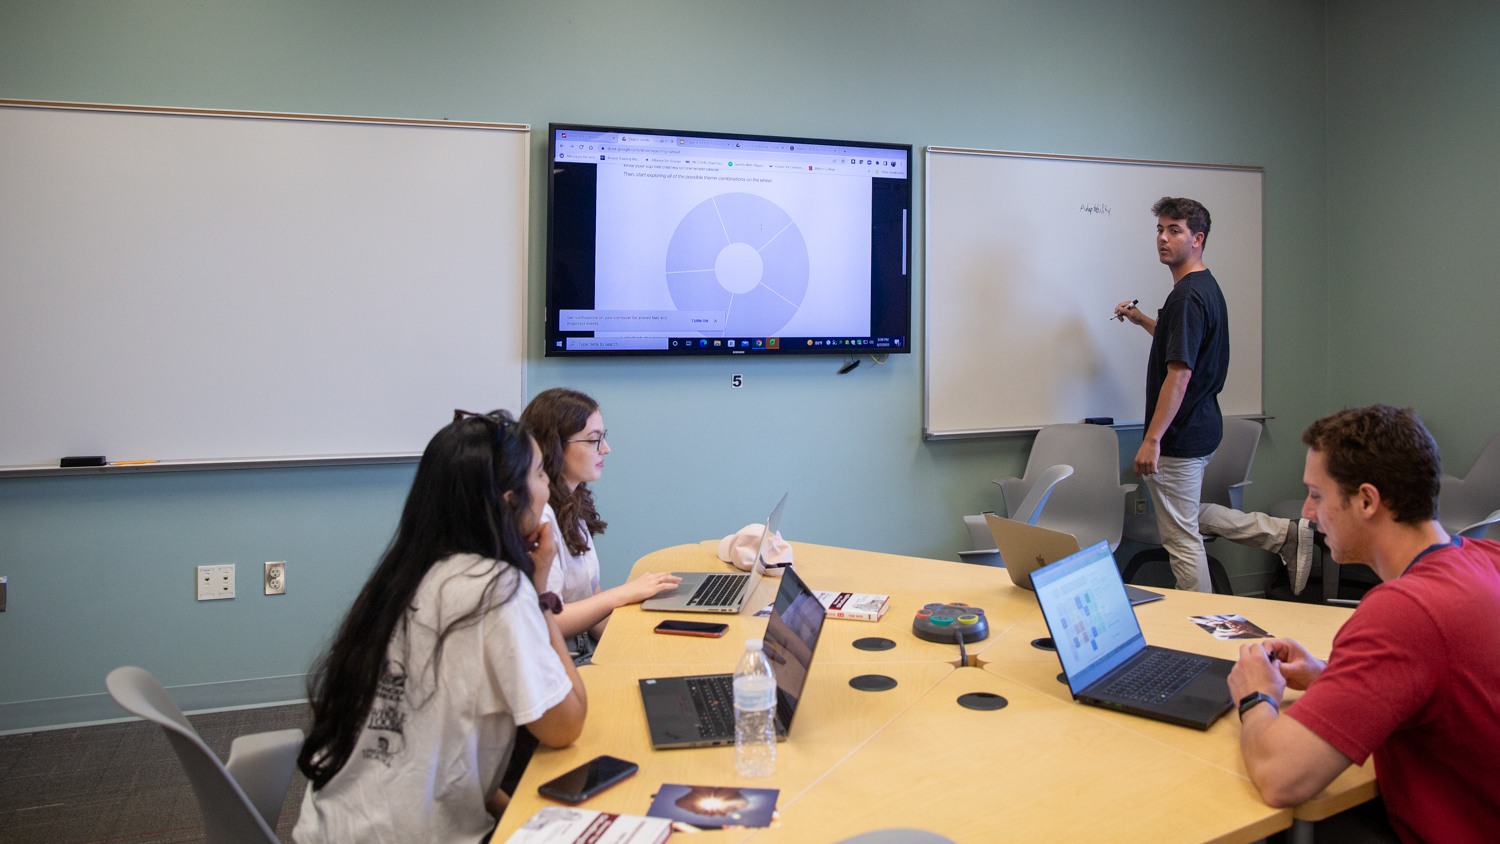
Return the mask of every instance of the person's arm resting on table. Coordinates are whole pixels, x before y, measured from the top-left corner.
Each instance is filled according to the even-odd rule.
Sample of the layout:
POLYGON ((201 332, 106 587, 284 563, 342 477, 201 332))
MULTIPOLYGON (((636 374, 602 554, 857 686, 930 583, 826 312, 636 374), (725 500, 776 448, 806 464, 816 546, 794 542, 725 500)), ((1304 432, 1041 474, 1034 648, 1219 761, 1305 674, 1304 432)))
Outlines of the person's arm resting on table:
POLYGON ((601 591, 587 598, 565 603, 561 612, 557 616, 557 623, 564 637, 573 637, 587 630, 591 632, 596 639, 600 637, 613 610, 630 604, 642 602, 678 585, 682 578, 663 572, 651 572, 617 587, 601 591))
POLYGON ((1241 646, 1240 659, 1227 680, 1235 704, 1258 690, 1275 700, 1275 707, 1262 701, 1241 713, 1241 750, 1249 776, 1267 804, 1277 808, 1297 805, 1317 795, 1351 764, 1352 760, 1294 718, 1280 716, 1286 686, 1303 691, 1322 671, 1326 665, 1291 639, 1277 639, 1241 646))
POLYGON ((1161 439, 1180 408, 1193 371, 1182 361, 1168 361, 1168 372, 1161 388, 1153 417, 1148 423, 1140 448, 1135 459, 1135 471, 1142 476, 1156 474, 1160 457, 1161 439))

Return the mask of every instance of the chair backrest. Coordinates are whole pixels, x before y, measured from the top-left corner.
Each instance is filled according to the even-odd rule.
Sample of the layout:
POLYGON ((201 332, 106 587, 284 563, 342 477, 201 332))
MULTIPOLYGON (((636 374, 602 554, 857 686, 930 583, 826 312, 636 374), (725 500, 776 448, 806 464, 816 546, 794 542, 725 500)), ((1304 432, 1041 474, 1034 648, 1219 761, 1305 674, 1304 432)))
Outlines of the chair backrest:
POLYGON ((1103 540, 1113 549, 1118 546, 1123 528, 1125 487, 1120 481, 1119 440, 1115 430, 1106 426, 1083 424, 1059 424, 1042 427, 1033 444, 1027 465, 1025 480, 1035 480, 1051 467, 1060 464, 1071 466, 1074 470, 1071 476, 1057 484, 1035 524, 1040 526, 1073 534, 1083 548, 1103 540))
POLYGON ((1451 533, 1486 519, 1487 515, 1500 507, 1500 434, 1496 434, 1487 444, 1465 477, 1461 479, 1447 475, 1443 476, 1439 499, 1439 522, 1451 533))
POLYGON ((188 776, 200 806, 207 844, 279 844, 279 840, 212 750, 205 744, 167 692, 149 672, 138 667, 128 666, 115 669, 106 678, 107 689, 116 702, 132 713, 162 727, 188 776))
POLYGON ((1204 503, 1212 503, 1235 509, 1242 509, 1242 501, 1237 501, 1231 490, 1241 484, 1247 482, 1262 430, 1262 424, 1252 420, 1230 417, 1223 419, 1223 437, 1212 459, 1205 469, 1200 500, 1204 503))
POLYGON ((841 840, 838 844, 956 844, 952 839, 929 831, 911 828, 889 828, 858 834, 841 840))

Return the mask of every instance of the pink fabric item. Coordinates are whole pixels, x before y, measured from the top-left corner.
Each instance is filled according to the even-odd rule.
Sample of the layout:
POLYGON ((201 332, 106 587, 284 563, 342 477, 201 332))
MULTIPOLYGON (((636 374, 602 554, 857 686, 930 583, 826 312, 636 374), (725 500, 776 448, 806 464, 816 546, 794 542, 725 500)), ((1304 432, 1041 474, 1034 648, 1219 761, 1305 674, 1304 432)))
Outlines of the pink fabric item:
MULTIPOLYGON (((720 559, 744 571, 750 571, 754 566, 754 560, 765 526, 762 522, 746 526, 737 532, 725 537, 720 541, 717 554, 720 559)), ((782 538, 779 531, 773 535, 765 554, 766 563, 792 563, 792 547, 782 538)), ((779 576, 780 569, 771 569, 767 571, 767 576, 779 576)))

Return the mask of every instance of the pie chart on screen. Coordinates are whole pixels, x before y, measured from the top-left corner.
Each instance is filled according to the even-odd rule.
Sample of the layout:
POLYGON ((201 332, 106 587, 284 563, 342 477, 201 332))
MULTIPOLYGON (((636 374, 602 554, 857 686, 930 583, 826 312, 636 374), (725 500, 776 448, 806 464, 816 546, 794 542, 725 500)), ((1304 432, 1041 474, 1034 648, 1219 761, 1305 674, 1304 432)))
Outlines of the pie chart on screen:
POLYGON ((762 337, 775 336, 797 312, 805 297, 809 276, 809 261, 805 238, 791 216, 776 203, 751 193, 725 193, 704 201, 686 213, 670 239, 666 255, 665 270, 669 292, 678 310, 709 310, 726 312, 724 336, 762 337))

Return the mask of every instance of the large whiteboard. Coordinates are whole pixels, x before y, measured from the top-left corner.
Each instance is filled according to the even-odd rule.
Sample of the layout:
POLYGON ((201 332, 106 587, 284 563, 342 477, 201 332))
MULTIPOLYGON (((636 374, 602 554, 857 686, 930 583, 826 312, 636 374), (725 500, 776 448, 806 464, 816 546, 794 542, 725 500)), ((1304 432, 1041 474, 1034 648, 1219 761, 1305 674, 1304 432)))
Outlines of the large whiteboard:
POLYGON ((1212 224, 1203 259, 1224 291, 1230 317, 1231 364, 1219 405, 1226 415, 1261 414, 1262 169, 1142 162, 929 147, 926 152, 925 271, 926 414, 924 435, 932 439, 1034 429, 1043 425, 1109 415, 1119 422, 1140 422, 1144 417, 1146 365, 1151 339, 1141 328, 1109 319, 1117 302, 1139 298, 1140 308, 1153 317, 1171 289, 1171 275, 1155 256, 1152 204, 1165 195, 1196 198, 1210 210, 1212 224))
POLYGON ((102 454, 113 460, 171 460, 419 453, 457 407, 481 411, 501 406, 518 413, 524 400, 529 131, 527 126, 0 102, 0 466, 52 463, 63 455, 102 454))

